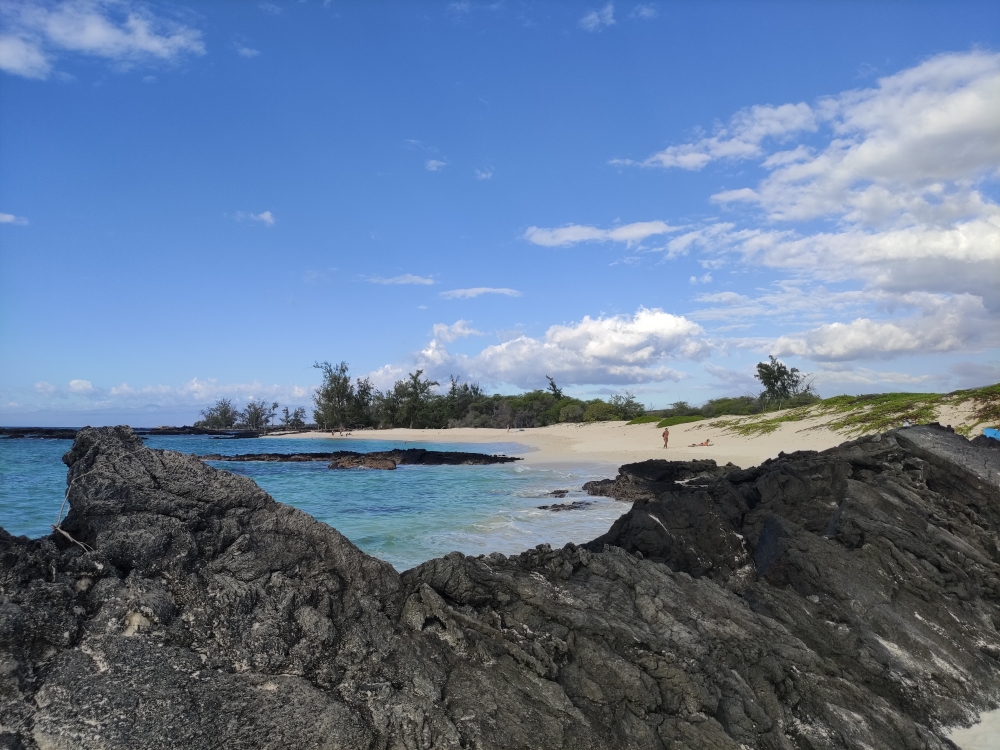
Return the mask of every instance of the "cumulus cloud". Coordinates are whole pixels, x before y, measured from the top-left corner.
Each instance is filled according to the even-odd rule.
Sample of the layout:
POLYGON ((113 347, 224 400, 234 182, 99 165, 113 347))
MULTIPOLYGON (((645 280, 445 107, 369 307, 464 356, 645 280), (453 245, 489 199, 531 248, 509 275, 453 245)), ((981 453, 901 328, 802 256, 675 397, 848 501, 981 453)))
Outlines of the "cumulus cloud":
POLYGON ((435 283, 433 279, 412 274, 404 274, 399 276, 389 277, 372 277, 368 279, 372 283, 387 285, 432 285, 435 283))
POLYGON ((568 225, 556 228, 543 228, 532 226, 525 231, 523 238, 534 244, 550 247, 564 247, 588 241, 602 242, 606 241, 623 242, 630 246, 653 236, 679 231, 680 227, 673 227, 662 221, 637 222, 608 229, 582 225, 568 225))
POLYGON ((906 354, 938 353, 1000 346, 1000 329, 989 317, 980 298, 967 294, 944 298, 925 298, 926 309, 922 314, 906 318, 880 321, 861 317, 847 323, 837 322, 823 325, 800 334, 790 334, 779 337, 772 350, 778 355, 798 355, 821 361, 836 361, 892 358, 906 354))
POLYGON ((587 31, 594 32, 600 31, 604 28, 615 24, 614 13, 614 4, 609 2, 600 9, 592 10, 587 13, 580 19, 579 23, 580 27, 587 31))
POLYGON ((75 379, 69 382, 69 390, 74 393, 79 394, 87 394, 92 392, 95 390, 93 385, 89 380, 75 379))
POLYGON ((50 383, 43 381, 35 382, 34 388, 37 392, 48 397, 57 391, 56 387, 50 383))
POLYGON ((448 164, 444 161, 433 159, 428 159, 425 163, 425 168, 429 171, 435 172, 440 170, 444 168, 448 164))
POLYGON ((701 338, 702 328, 692 321, 657 309, 640 308, 634 315, 586 317, 575 323, 551 326, 540 339, 522 334, 500 344, 488 346, 474 356, 451 355, 437 337, 418 355, 418 364, 431 372, 459 372, 473 378, 494 382, 503 382, 526 388, 535 387, 544 381, 545 375, 550 375, 568 384, 625 384, 679 380, 683 375, 666 364, 670 358, 701 358, 708 350, 708 344, 701 338))
POLYGON ((247 46, 241 43, 238 42, 234 43, 234 48, 237 54, 246 58, 252 58, 257 56, 260 54, 259 50, 247 46))
POLYGON ((475 169, 474 172, 477 179, 482 180, 488 180, 492 178, 494 171, 492 168, 485 168, 483 169, 475 169))
POLYGON ((440 323, 433 325, 433 333, 434 339, 446 342, 451 342, 463 337, 484 335, 481 332, 471 327, 467 321, 461 319, 450 325, 440 323))
POLYGON ((710 197, 720 207, 744 206, 740 220, 715 220, 682 229, 663 248, 669 258, 697 252, 702 263, 712 269, 734 265, 780 273, 774 289, 754 296, 700 296, 709 307, 691 313, 692 319, 758 321, 763 317, 801 331, 778 336, 776 352, 830 362, 978 350, 997 344, 989 333, 1000 328, 1000 207, 993 197, 1000 172, 1000 55, 982 51, 937 55, 913 67, 879 79, 874 85, 803 103, 755 106, 739 112, 709 137, 667 148, 638 163, 650 167, 700 169, 715 160, 755 160, 762 169, 754 183, 730 186, 710 197))
POLYGON ((440 296, 446 299, 459 299, 474 298, 486 294, 496 294, 513 297, 518 297, 523 296, 521 292, 517 290, 509 288, 475 287, 476 288, 455 289, 441 292, 440 296))
POLYGON ((182 23, 152 13, 146 6, 126 0, 68 0, 52 5, 23 2, 6 3, 0 9, 7 31, 0 39, 0 70, 25 77, 43 79, 48 77, 58 56, 65 52, 103 58, 125 67, 140 63, 177 61, 188 55, 201 55, 206 52, 200 31, 182 23))
POLYGON ((6 213, 0 213, 0 224, 28 225, 28 221, 26 218, 6 213))

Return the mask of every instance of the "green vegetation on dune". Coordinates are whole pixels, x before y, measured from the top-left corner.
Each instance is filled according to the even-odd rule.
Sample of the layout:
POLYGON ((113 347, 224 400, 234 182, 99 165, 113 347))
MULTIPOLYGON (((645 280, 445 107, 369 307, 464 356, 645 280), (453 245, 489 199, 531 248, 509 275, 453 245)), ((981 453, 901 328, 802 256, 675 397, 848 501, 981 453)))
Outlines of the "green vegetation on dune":
POLYGON ((657 427, 668 427, 676 425, 704 420, 706 417, 699 415, 693 415, 689 416, 675 416, 662 419, 657 423, 657 427))
POLYGON ((660 421, 661 417, 656 414, 647 414, 633 419, 628 422, 627 425, 637 425, 651 423, 660 421))
POLYGON ((1000 384, 979 388, 956 391, 946 394, 924 393, 891 393, 833 397, 771 415, 762 414, 733 419, 711 421, 709 426, 722 428, 728 432, 746 437, 769 434, 779 428, 781 424, 816 418, 831 417, 822 426, 852 437, 884 431, 908 424, 918 424, 937 421, 940 408, 947 406, 960 406, 971 402, 971 421, 955 427, 961 434, 968 434, 978 424, 994 425, 1000 423, 1000 384))

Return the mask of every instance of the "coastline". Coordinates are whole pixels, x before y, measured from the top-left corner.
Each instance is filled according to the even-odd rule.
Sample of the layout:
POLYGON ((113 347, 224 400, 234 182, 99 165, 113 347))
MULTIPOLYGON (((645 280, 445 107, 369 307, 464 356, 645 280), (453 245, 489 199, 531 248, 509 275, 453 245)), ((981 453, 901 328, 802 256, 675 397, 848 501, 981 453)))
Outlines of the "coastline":
MULTIPOLYGON (((711 422, 731 416, 670 426, 669 449, 662 449, 661 429, 653 423, 630 425, 623 421, 580 423, 564 423, 535 428, 511 429, 476 428, 359 430, 347 435, 311 432, 287 433, 268 437, 287 439, 318 437, 341 439, 363 439, 447 443, 519 443, 529 449, 520 455, 525 465, 607 465, 614 471, 623 464, 653 459, 687 460, 714 459, 720 466, 730 462, 742 468, 748 468, 780 454, 802 450, 826 451, 852 438, 849 434, 834 431, 825 425, 831 417, 818 417, 780 424, 769 434, 745 437, 711 426, 711 422), (711 439, 712 446, 690 446, 711 439)), ((967 407, 945 407, 939 410, 938 419, 943 424, 963 425, 971 418, 967 407)), ((981 433, 983 425, 971 429, 970 437, 981 433)))
MULTIPOLYGON (((519 443, 529 450, 519 454, 525 464, 541 466, 591 464, 606 465, 616 471, 619 465, 652 459, 688 460, 697 459, 713 459, 721 465, 731 462, 743 468, 756 465, 783 452, 799 450, 824 450, 844 442, 845 436, 823 427, 804 422, 783 424, 771 434, 750 438, 729 434, 720 428, 709 427, 703 421, 670 427, 669 449, 662 448, 662 429, 653 424, 628 425, 622 421, 615 422, 567 423, 543 427, 506 430, 486 428, 414 429, 365 430, 342 436, 334 434, 331 439, 365 439, 449 443, 519 443), (714 445, 705 447, 688 447, 709 438, 714 445)), ((316 438, 316 431, 272 436, 279 439, 316 438)), ((324 438, 331 437, 329 433, 321 433, 324 438)))

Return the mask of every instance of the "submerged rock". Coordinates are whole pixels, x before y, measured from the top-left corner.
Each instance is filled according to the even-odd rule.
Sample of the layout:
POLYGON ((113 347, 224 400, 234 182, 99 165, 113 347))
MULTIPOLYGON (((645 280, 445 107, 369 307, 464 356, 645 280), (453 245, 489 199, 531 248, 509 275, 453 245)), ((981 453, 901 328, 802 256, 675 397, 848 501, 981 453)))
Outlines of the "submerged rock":
POLYGON ((453 553, 402 574, 360 551, 334 529, 272 499, 252 482, 178 453, 148 450, 128 428, 83 430, 67 455, 70 511, 60 533, 36 541, 0 534, 0 747, 49 748, 618 748, 950 748, 942 729, 1000 704, 1000 451, 977 447, 945 430, 919 426, 823 451, 792 454, 747 471, 693 472, 707 481, 681 486, 685 472, 660 465, 630 470, 633 486, 645 495, 605 536, 588 545, 473 558, 453 553))

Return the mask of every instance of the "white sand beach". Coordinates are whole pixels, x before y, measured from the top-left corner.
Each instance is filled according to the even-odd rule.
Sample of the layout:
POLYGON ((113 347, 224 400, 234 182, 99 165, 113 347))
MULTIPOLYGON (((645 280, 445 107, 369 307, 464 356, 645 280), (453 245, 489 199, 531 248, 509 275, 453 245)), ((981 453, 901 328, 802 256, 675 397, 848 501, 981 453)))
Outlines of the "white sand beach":
MULTIPOLYGON (((585 423, 566 423, 537 428, 511 429, 471 428, 362 430, 347 434, 332 433, 334 439, 365 439, 450 443, 519 443, 533 450, 522 454, 527 464, 607 464, 616 467, 622 464, 656 458, 683 460, 710 458, 721 464, 731 462, 744 469, 784 453, 800 450, 825 450, 848 440, 850 436, 824 427, 830 416, 780 424, 772 433, 745 438, 711 425, 712 420, 670 426, 669 449, 663 449, 660 429, 654 424, 628 425, 622 421, 585 423), (712 446, 690 447, 710 439, 712 446)), ((961 425, 968 419, 969 408, 945 407, 939 410, 939 420, 944 424, 961 425)), ((295 439, 331 435, 331 433, 301 432, 280 434, 274 437, 295 439)), ((983 432, 981 425, 972 431, 973 435, 983 432)), ((780 411, 767 416, 779 416, 780 411)))
MULTIPOLYGON (((731 462, 743 468, 756 465, 783 452, 806 449, 821 450, 837 445, 847 438, 826 428, 804 429, 813 426, 810 422, 786 423, 769 435, 747 438, 725 433, 722 429, 710 427, 704 422, 670 426, 669 449, 663 450, 661 437, 662 429, 653 424, 631 425, 619 422, 567 423, 543 427, 510 430, 482 428, 426 429, 393 429, 373 431, 355 431, 348 435, 333 434, 334 438, 456 443, 487 443, 516 442, 534 450, 522 454, 525 462, 531 464, 554 464, 577 463, 618 465, 655 458, 678 460, 710 458, 721 464, 731 462), (707 439, 713 443, 708 447, 688 447, 707 439)), ((282 438, 317 437, 316 432, 282 434, 282 438)))

